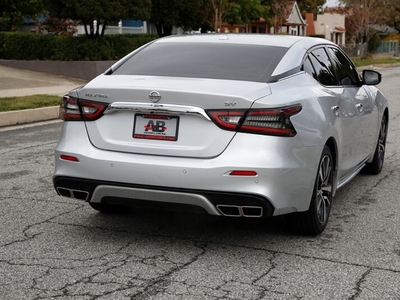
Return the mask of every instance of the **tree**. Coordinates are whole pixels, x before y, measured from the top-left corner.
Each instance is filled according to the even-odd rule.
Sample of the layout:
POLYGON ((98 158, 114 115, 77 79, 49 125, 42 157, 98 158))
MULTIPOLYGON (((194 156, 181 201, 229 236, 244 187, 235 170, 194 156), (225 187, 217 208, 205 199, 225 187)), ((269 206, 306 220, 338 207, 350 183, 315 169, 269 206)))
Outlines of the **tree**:
POLYGON ((371 37, 375 34, 375 30, 371 29, 371 25, 379 24, 379 19, 382 13, 383 6, 385 0, 346 0, 346 6, 347 10, 346 19, 346 30, 348 34, 353 36, 356 43, 368 43, 371 37))
POLYGON ((235 1, 230 1, 226 4, 226 8, 223 20, 229 24, 233 25, 236 24, 249 24, 253 20, 257 20, 262 17, 267 18, 270 11, 270 7, 262 4, 260 0, 233 0, 235 1))
POLYGON ((84 26, 86 35, 90 38, 97 38, 103 36, 105 30, 110 22, 128 18, 137 19, 148 19, 151 5, 151 0, 44 0, 51 16, 61 18, 66 18, 80 21, 84 26))
POLYGON ((382 3, 384 3, 382 7, 380 7, 381 13, 377 16, 377 20, 378 24, 386 25, 391 26, 395 28, 400 31, 400 1, 398 0, 386 0, 382 3))
POLYGON ((39 32, 58 35, 69 36, 76 34, 77 30, 78 22, 68 19, 63 19, 52 17, 47 13, 49 12, 44 12, 45 20, 45 21, 39 23, 38 27, 39 31, 39 32))
POLYGON ((0 5, 0 31, 4 31, 17 30, 18 26, 22 24, 23 17, 27 17, 36 18, 37 14, 41 12, 43 7, 41 0, 1 0, 0 5))
POLYGON ((272 5, 273 17, 274 19, 272 23, 273 23, 273 27, 275 28, 275 32, 280 32, 281 29, 284 22, 285 22, 284 18, 289 15, 290 11, 289 10, 288 0, 276 0, 270 5, 272 5))
POLYGON ((203 0, 172 0, 168 1, 162 0, 152 0, 150 21, 154 24, 160 37, 164 36, 171 35, 173 26, 182 27, 187 30, 190 29, 196 29, 201 26, 203 17, 202 10, 203 4, 203 0))
POLYGON ((248 24, 252 20, 256 20, 262 17, 268 18, 268 13, 272 12, 271 11, 270 6, 264 4, 264 1, 260 0, 205 0, 205 10, 206 14, 205 18, 205 22, 209 24, 216 32, 220 28, 222 23, 226 22, 232 25, 235 24, 248 24))
POLYGON ((319 13, 323 10, 323 6, 325 5, 326 1, 327 0, 297 0, 297 3, 299 7, 301 13, 303 17, 305 17, 306 13, 311 13, 311 12, 315 15, 319 13))

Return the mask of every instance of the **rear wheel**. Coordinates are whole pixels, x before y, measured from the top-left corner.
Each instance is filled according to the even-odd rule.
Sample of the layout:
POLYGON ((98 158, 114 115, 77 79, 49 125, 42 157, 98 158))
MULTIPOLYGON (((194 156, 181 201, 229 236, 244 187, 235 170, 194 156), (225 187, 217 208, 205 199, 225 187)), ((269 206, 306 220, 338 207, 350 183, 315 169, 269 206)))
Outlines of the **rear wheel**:
POLYGON ((313 236, 320 234, 325 228, 328 222, 331 210, 333 179, 333 161, 331 152, 329 147, 325 146, 320 160, 317 174, 310 206, 308 211, 288 215, 289 220, 294 230, 302 234, 305 234, 313 236))
POLYGON ((101 212, 106 213, 122 213, 130 211, 130 207, 128 206, 118 205, 105 203, 101 203, 89 202, 89 205, 94 209, 101 212))
POLYGON ((385 152, 386 143, 387 131, 387 122, 385 114, 382 119, 381 124, 378 140, 373 159, 374 160, 370 163, 366 164, 366 165, 363 170, 363 172, 369 174, 376 175, 380 173, 383 167, 385 152))

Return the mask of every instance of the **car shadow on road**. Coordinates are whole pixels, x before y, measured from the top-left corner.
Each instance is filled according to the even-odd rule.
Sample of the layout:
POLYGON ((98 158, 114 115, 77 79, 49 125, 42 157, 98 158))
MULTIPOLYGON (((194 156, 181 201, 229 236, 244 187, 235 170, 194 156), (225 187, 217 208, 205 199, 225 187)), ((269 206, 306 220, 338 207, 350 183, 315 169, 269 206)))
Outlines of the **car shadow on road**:
POLYGON ((92 224, 93 226, 128 232, 136 234, 156 235, 203 240, 214 240, 233 239, 237 240, 243 238, 247 239, 251 236, 289 236, 293 234, 286 223, 284 217, 253 218, 233 217, 225 217, 211 216, 206 214, 192 213, 188 213, 140 208, 121 214, 107 214, 96 212, 92 212, 87 219, 86 225, 92 224))

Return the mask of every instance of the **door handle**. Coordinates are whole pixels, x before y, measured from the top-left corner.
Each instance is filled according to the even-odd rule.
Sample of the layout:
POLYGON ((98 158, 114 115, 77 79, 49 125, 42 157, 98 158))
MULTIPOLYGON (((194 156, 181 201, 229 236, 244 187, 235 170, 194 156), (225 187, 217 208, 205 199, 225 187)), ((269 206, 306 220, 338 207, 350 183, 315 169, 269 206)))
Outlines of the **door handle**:
POLYGON ((362 111, 363 107, 364 106, 360 103, 358 103, 357 105, 356 103, 356 108, 360 111, 362 111))
POLYGON ((339 114, 340 107, 336 105, 334 106, 332 106, 331 109, 337 117, 339 114))

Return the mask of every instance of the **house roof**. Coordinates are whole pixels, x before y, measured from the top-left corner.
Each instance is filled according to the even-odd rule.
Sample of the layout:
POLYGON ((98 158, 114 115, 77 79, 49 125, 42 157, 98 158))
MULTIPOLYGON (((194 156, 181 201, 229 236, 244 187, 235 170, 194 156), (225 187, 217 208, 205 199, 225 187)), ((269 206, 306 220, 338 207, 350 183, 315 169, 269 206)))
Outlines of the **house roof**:
POLYGON ((289 1, 286 7, 286 15, 284 15, 284 20, 285 18, 286 22, 284 25, 302 26, 306 26, 307 24, 305 20, 303 18, 301 14, 300 10, 296 1, 289 1))
POLYGON ((346 31, 345 28, 339 26, 335 26, 337 27, 334 27, 334 31, 341 32, 345 32, 346 31))
POLYGON ((370 25, 370 29, 371 28, 375 30, 379 33, 384 34, 396 34, 400 33, 394 28, 386 25, 370 25))

